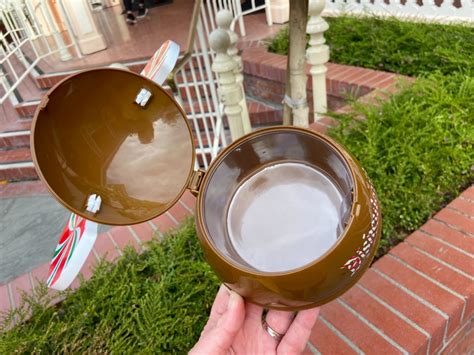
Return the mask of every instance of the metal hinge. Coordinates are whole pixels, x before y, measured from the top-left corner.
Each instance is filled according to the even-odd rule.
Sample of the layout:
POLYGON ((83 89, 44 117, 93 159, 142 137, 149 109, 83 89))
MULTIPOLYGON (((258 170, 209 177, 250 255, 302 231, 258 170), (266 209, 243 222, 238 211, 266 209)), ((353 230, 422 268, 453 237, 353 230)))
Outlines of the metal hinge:
POLYGON ((39 102, 37 109, 39 110, 37 111, 42 111, 46 107, 49 102, 49 98, 48 96, 44 96, 40 103, 39 102))
POLYGON ((194 171, 189 184, 188 183, 188 187, 190 191, 193 195, 197 196, 199 192, 201 183, 205 173, 205 171, 201 169, 196 170, 198 171, 194 171))

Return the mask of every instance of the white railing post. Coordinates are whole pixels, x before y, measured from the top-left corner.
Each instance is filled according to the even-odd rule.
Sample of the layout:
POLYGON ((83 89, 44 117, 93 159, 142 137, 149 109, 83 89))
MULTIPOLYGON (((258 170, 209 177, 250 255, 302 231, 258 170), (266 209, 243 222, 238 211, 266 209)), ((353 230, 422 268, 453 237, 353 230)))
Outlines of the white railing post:
POLYGON ((307 25, 307 32, 310 36, 309 47, 306 52, 308 63, 312 66, 310 71, 312 78, 313 102, 314 121, 318 121, 320 114, 326 113, 327 111, 326 68, 325 63, 327 63, 329 59, 329 47, 325 43, 324 33, 329 27, 328 23, 320 16, 325 6, 325 0, 309 0, 308 15, 309 13, 310 18, 307 25))
POLYGON ((242 110, 239 104, 242 98, 242 90, 236 82, 235 71, 237 65, 233 59, 229 56, 227 52, 230 46, 230 39, 227 31, 220 29, 216 29, 211 34, 209 38, 210 45, 212 49, 216 54, 214 61, 212 65, 212 70, 217 73, 218 77, 219 85, 218 91, 220 100, 224 107, 224 112, 228 119, 232 141, 240 138, 244 133, 241 114, 242 110))
POLYGON ((272 3, 271 5, 271 0, 265 0, 265 7, 267 25, 270 26, 274 25, 273 24, 273 19, 271 9, 272 3))
MULTIPOLYGON (((0 68, 0 88, 3 88, 4 92, 8 92, 11 88, 11 86, 9 82, 8 83, 7 75, 1 67, 0 68)), ((14 93, 12 93, 7 96, 13 106, 17 105, 19 103, 17 98, 14 93)))
POLYGON ((216 22, 219 28, 224 29, 228 33, 230 40, 230 46, 227 52, 230 57, 235 61, 236 67, 234 72, 236 81, 239 86, 240 86, 242 94, 242 98, 239 104, 242 110, 242 123, 245 134, 250 133, 252 129, 246 100, 245 95, 244 86, 243 63, 242 58, 239 56, 237 46, 238 37, 236 33, 230 29, 233 19, 233 15, 231 11, 227 10, 222 10, 218 12, 216 18, 216 22))

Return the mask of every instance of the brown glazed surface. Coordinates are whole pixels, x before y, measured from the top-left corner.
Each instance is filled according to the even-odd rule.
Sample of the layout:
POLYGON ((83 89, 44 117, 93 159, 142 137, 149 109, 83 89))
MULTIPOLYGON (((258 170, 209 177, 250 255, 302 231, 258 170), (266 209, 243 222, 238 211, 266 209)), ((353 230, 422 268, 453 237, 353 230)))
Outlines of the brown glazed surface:
POLYGON ((194 168, 194 151, 192 135, 185 114, 176 103, 160 86, 145 78, 130 72, 113 69, 96 69, 79 73, 66 79, 51 89, 40 104, 33 121, 32 138, 32 149, 35 165, 41 178, 60 202, 77 214, 100 223, 114 225, 126 225, 138 223, 151 219, 163 213, 172 206, 186 189, 194 168), (102 206, 98 213, 93 215, 84 209, 89 194, 99 194, 102 199, 102 206), (153 94, 147 105, 143 107, 135 103, 136 94, 144 87, 153 94))
MULTIPOLYGON (((376 250, 381 230, 381 221, 378 210, 378 203, 368 178, 356 160, 331 139, 312 131, 293 127, 276 127, 258 131, 243 137, 225 149, 212 163, 202 182, 197 202, 196 226, 199 238, 207 260, 222 281, 249 301, 266 307, 287 310, 295 310, 313 307, 326 303, 338 297, 355 284, 370 264, 376 250), (345 198, 350 204, 345 221, 346 227, 336 244, 320 257, 308 264, 298 268, 284 272, 262 272, 245 263, 233 249, 228 240, 225 219, 229 202, 240 183, 265 166, 285 161, 300 162, 311 165, 322 170, 335 182, 345 198)), ((276 258, 286 256, 283 250, 276 258)))

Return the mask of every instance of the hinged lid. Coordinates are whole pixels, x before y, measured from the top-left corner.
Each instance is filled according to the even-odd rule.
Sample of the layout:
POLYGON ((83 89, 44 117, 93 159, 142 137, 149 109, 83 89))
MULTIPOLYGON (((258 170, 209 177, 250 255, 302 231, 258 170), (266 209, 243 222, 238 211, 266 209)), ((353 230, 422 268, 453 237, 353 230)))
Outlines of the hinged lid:
POLYGON ((127 225, 147 221, 163 213, 174 205, 189 185, 195 176, 194 169, 195 153, 192 134, 184 112, 171 96, 151 80, 129 72, 113 69, 96 69, 79 73, 66 79, 53 88, 41 102, 33 120, 32 145, 33 158, 39 175, 60 202, 75 213, 98 223, 113 225, 127 225), (88 196, 95 194, 102 198, 101 208, 94 214, 85 210, 88 196))

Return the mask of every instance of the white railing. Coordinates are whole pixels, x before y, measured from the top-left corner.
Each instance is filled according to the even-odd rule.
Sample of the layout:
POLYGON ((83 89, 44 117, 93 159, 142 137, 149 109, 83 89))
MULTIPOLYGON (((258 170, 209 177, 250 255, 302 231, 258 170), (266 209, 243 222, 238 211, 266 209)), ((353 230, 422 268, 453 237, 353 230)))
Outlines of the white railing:
POLYGON ((178 60, 177 69, 174 74, 174 80, 171 84, 175 96, 182 105, 187 114, 190 123, 196 138, 195 146, 198 157, 197 163, 207 169, 212 159, 216 157, 221 148, 226 146, 229 140, 224 129, 223 114, 223 108, 219 101, 217 90, 218 85, 216 76, 212 69, 212 63, 214 59, 214 55, 209 46, 208 34, 216 27, 215 14, 222 4, 214 4, 197 1, 195 7, 189 35, 188 44, 184 58, 178 60))
POLYGON ((13 104, 17 103, 13 93, 28 75, 37 76, 36 68, 40 60, 57 52, 62 60, 68 60, 72 58, 68 48, 75 48, 76 56, 82 57, 65 15, 61 1, 58 1, 58 11, 65 20, 66 32, 71 42, 70 44, 65 44, 62 35, 59 31, 47 1, 39 1, 35 7, 28 1, 10 0, 0 0, 0 22, 2 26, 0 36, 0 85, 2 89, 0 93, 0 106, 9 97, 13 104))
POLYGON ((390 16, 412 20, 440 22, 440 23, 461 22, 474 22, 474 2, 470 0, 388 0, 388 4, 384 0, 327 0, 325 10, 322 16, 327 16, 344 14, 365 15, 390 16))
MULTIPOLYGON (((196 138, 196 151, 200 165, 206 168, 217 155, 221 148, 226 146, 232 139, 231 134, 236 133, 225 130, 223 118, 225 108, 218 95, 219 83, 216 73, 212 69, 212 64, 215 60, 215 53, 210 49, 209 34, 218 27, 217 15, 220 10, 228 10, 232 13, 233 19, 231 27, 228 31, 232 31, 237 23, 242 23, 241 31, 244 30, 240 0, 213 0, 204 2, 196 1, 191 27, 195 29, 190 31, 187 52, 192 53, 186 60, 186 55, 181 61, 185 64, 181 65, 178 59, 177 69, 174 75, 174 81, 171 85, 175 95, 186 111, 196 138)), ((227 117, 228 123, 231 127, 236 122, 227 117)), ((246 105, 244 99, 241 104, 246 105)), ((261 10, 258 7, 255 11, 261 10)))

